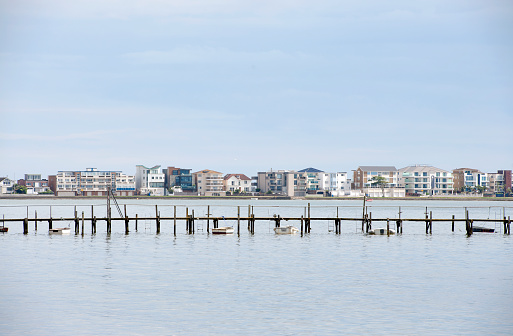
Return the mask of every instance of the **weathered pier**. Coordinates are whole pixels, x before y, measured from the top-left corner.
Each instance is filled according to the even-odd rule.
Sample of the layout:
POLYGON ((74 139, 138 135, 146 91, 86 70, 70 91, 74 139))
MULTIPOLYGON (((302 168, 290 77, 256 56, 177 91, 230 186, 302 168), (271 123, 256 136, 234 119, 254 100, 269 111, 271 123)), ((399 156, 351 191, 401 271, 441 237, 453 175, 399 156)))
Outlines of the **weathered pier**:
POLYGON ((151 216, 128 216, 125 204, 123 213, 118 205, 119 217, 112 217, 109 207, 106 217, 94 217, 94 207, 91 205, 91 215, 87 218, 83 211, 79 214, 75 206, 74 217, 51 217, 46 218, 38 217, 36 211, 31 219, 28 215, 24 218, 6 218, 0 219, 3 224, 11 222, 23 222, 23 234, 29 234, 29 223, 33 223, 36 232, 40 223, 47 223, 50 231, 56 222, 69 222, 74 224, 74 233, 84 235, 85 223, 90 223, 92 235, 96 233, 98 222, 104 222, 106 226, 106 232, 111 234, 113 222, 124 222, 125 234, 129 234, 131 221, 134 225, 137 232, 139 221, 154 221, 156 234, 160 234, 163 221, 172 222, 173 234, 177 235, 177 222, 185 223, 186 234, 194 234, 197 230, 196 222, 201 221, 206 223, 207 234, 211 232, 211 223, 213 228, 219 228, 219 222, 232 221, 236 223, 236 233, 241 234, 241 222, 247 223, 247 229, 251 234, 255 234, 255 222, 274 222, 274 227, 280 227, 283 222, 299 222, 301 235, 311 233, 312 223, 317 222, 329 222, 328 231, 341 235, 343 222, 361 222, 361 233, 368 233, 376 222, 386 223, 387 233, 390 234, 390 226, 395 226, 396 234, 402 234, 404 223, 409 222, 425 223, 425 234, 432 234, 434 223, 450 223, 452 232, 455 232, 455 223, 464 223, 466 236, 472 236, 474 223, 500 223, 503 227, 503 234, 510 235, 511 220, 510 216, 497 219, 470 218, 468 209, 465 213, 465 218, 457 218, 453 215, 449 218, 433 218, 433 212, 426 212, 424 218, 402 218, 400 210, 397 218, 372 218, 372 212, 363 211, 363 217, 345 217, 339 216, 338 206, 336 216, 331 217, 327 216, 316 217, 310 216, 310 203, 305 210, 305 215, 284 217, 279 215, 267 216, 255 216, 253 207, 248 206, 248 216, 241 216, 241 206, 237 206, 237 216, 212 216, 209 205, 205 216, 196 216, 194 209, 190 210, 187 206, 184 215, 177 215, 177 206, 173 206, 173 216, 162 216, 157 205, 155 205, 155 215, 151 216))

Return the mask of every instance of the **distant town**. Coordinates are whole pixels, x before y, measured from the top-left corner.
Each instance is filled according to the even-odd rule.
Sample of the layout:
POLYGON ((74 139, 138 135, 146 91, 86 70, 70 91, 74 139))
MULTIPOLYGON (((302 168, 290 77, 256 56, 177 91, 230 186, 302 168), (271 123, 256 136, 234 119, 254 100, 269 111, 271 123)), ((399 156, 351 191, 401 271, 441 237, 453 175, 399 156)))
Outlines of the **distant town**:
POLYGON ((0 177, 0 194, 15 194, 69 196, 106 196, 109 191, 118 196, 248 196, 267 195, 297 197, 404 197, 469 195, 474 196, 502 197, 510 196, 512 188, 512 170, 498 170, 489 174, 473 168, 460 168, 449 171, 427 165, 415 165, 398 169, 393 166, 360 166, 349 174, 345 172, 327 172, 314 168, 308 168, 300 170, 274 170, 259 172, 254 176, 249 177, 240 173, 224 173, 208 169, 193 172, 189 169, 170 167, 164 169, 159 165, 148 167, 137 165, 135 175, 128 175, 120 171, 99 170, 95 168, 73 171, 60 171, 43 179, 42 174, 25 174, 23 178, 16 181, 6 177, 0 177))

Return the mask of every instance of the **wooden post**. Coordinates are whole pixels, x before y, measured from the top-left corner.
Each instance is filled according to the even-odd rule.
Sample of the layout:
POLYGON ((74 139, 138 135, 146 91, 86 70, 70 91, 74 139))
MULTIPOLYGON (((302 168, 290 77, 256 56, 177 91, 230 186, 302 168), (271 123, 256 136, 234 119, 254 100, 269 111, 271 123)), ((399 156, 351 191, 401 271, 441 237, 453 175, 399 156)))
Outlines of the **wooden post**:
POLYGON ((35 222, 34 225, 35 223, 35 231, 37 231, 37 210, 35 210, 35 220, 34 218, 35 222))
POLYGON ((452 215, 452 232, 454 232, 455 228, 455 215, 452 215))
POLYGON ((174 236, 176 236, 176 204, 174 207, 174 228, 173 233, 174 231, 174 236))
POLYGON ((429 224, 428 215, 426 211, 425 215, 425 219, 426 233, 427 235, 429 232, 429 224))
POLYGON ((432 211, 430 211, 430 220, 429 229, 430 227, 429 231, 431 231, 428 233, 432 234, 432 223, 433 225, 432 216, 432 211))
POLYGON ((251 225, 251 219, 250 221, 251 213, 251 205, 248 205, 248 230, 251 231, 250 229, 251 225))
POLYGON ((191 224, 192 232, 194 235, 195 231, 195 222, 194 224, 195 219, 194 214, 195 212, 193 208, 191 218, 191 224))
POLYGON ((156 215, 156 233, 159 234, 160 232, 160 218, 158 210, 158 205, 155 205, 156 215))
POLYGON ((209 221, 210 213, 210 207, 208 204, 207 209, 207 235, 210 231, 209 225, 210 219, 209 221))
POLYGON ((75 220, 74 218, 75 226, 75 234, 79 234, 79 220, 78 215, 76 209, 76 205, 75 207, 75 220))
POLYGON ((510 235, 510 227, 511 221, 510 216, 508 216, 507 229, 507 234, 510 235))
MULTIPOLYGON (((364 226, 367 221, 366 219, 365 212, 365 207, 366 197, 364 194, 363 204, 362 221, 362 234, 364 231, 364 226)), ((367 231, 368 233, 368 228, 367 231)))
POLYGON ((111 220, 110 216, 108 217, 107 218, 107 234, 110 234, 111 232, 111 220))
POLYGON ((82 236, 84 236, 84 221, 85 223, 84 211, 82 211, 82 236))
POLYGON ((50 214, 50 217, 48 221, 49 223, 49 230, 53 229, 53 220, 50 214))
POLYGON ((126 214, 125 212, 125 234, 128 235, 129 233, 129 219, 127 215, 126 214))
POLYGON ((28 234, 29 229, 28 226, 28 218, 25 218, 23 221, 23 234, 28 234))
POLYGON ((368 221, 367 234, 371 229, 372 231, 372 212, 369 212, 368 217, 368 221))
POLYGON ((240 235, 240 206, 238 206, 238 212, 237 217, 238 215, 237 219, 238 217, 237 222, 237 234, 240 235))
POLYGON ((465 211, 466 219, 465 221, 466 225, 466 230, 467 236, 471 236, 472 235, 472 231, 470 222, 469 217, 468 210, 465 211))
POLYGON ((186 229, 187 233, 190 233, 190 223, 189 216, 188 207, 186 207, 186 229))
POLYGON ((91 234, 95 234, 96 232, 96 224, 97 220, 95 215, 93 218, 92 216, 91 227, 91 234))
POLYGON ((137 233, 138 229, 138 214, 136 214, 135 221, 136 219, 135 226, 135 230, 137 233))
POLYGON ((254 234, 255 226, 255 216, 253 212, 251 215, 252 219, 251 224, 251 233, 254 234))
POLYGON ((301 235, 303 235, 303 230, 304 218, 305 217, 301 216, 301 235))
POLYGON ((387 236, 390 236, 390 227, 389 218, 387 218, 387 236))

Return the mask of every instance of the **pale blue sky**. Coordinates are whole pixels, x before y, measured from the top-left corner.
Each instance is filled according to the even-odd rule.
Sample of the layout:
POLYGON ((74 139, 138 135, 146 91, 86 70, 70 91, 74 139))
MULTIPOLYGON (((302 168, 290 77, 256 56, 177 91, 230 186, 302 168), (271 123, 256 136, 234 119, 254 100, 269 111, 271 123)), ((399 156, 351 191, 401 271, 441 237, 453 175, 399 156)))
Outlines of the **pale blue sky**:
POLYGON ((399 168, 420 162, 449 170, 461 167, 477 168, 487 172, 513 168, 513 5, 512 1, 334 1, 154 0, 138 1, 104 0, 0 0, 0 176, 21 177, 25 173, 55 174, 59 170, 82 170, 88 167, 134 173, 136 164, 171 166, 253 175, 267 169, 300 169, 311 166, 328 171, 350 171, 360 165, 393 165, 399 168))

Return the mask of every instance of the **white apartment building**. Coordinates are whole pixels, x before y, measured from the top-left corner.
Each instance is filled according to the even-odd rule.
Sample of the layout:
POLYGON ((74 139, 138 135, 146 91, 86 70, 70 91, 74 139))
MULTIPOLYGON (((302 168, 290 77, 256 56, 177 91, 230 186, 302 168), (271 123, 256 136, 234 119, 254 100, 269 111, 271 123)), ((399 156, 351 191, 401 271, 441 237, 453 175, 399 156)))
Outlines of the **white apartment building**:
POLYGON ((330 195, 334 197, 347 196, 351 194, 351 180, 347 178, 347 172, 328 173, 324 172, 319 174, 319 186, 321 190, 328 191, 330 195))
POLYGON ((15 181, 10 179, 6 177, 0 177, 0 194, 10 194, 14 193, 14 189, 15 181))
POLYGON ((137 165, 136 168, 135 182, 137 193, 141 195, 158 196, 162 196, 166 195, 165 184, 165 175, 162 171, 160 164, 150 168, 141 165, 137 165))
POLYGON ((251 182, 252 182, 250 178, 243 174, 229 174, 224 177, 224 189, 226 192, 237 193, 251 193, 251 182))
POLYGON ((120 171, 100 171, 96 168, 86 168, 86 171, 59 171, 56 176, 56 187, 55 196, 107 196, 109 188, 118 196, 131 196, 135 194, 135 183, 134 176, 130 176, 125 174, 120 171))
POLYGON ((489 183, 487 174, 480 171, 476 169, 466 168, 459 168, 452 171, 453 174, 454 190, 459 191, 472 191, 479 187, 489 188, 489 183))
POLYGON ((428 165, 415 165, 399 169, 399 185, 405 189, 406 195, 434 195, 453 194, 453 177, 451 172, 428 165))
POLYGON ((224 178, 222 173, 215 171, 206 169, 193 173, 193 180, 195 184, 197 189, 198 195, 203 196, 225 196, 224 185, 224 178))

